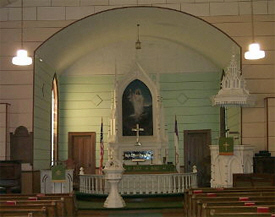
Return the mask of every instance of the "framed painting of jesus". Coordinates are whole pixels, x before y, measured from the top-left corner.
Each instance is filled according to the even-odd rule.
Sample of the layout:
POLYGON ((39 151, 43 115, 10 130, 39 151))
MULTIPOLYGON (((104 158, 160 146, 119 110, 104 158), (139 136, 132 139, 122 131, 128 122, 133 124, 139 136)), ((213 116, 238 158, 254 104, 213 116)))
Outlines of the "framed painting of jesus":
POLYGON ((152 97, 151 93, 149 89, 141 80, 136 79, 129 83, 129 84, 125 89, 123 93, 122 100, 122 120, 123 136, 136 136, 136 132, 133 130, 137 125, 144 130, 140 132, 140 136, 153 136, 153 120, 152 101, 152 97))

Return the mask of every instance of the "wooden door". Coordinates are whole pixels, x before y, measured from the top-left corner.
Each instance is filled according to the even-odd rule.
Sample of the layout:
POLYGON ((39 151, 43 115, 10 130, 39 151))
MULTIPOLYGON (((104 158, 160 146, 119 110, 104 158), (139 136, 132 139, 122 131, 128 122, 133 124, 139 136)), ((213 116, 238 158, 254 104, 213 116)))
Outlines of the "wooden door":
POLYGON ((193 166, 195 165, 197 166, 198 174, 198 186, 201 187, 209 187, 210 185, 211 174, 210 153, 209 145, 211 144, 211 130, 185 130, 184 133, 184 150, 185 168, 185 172, 192 172, 193 166))
POLYGON ((75 166, 75 170, 76 174, 80 174, 79 173, 80 166, 84 168, 84 173, 87 174, 95 174, 96 161, 95 157, 96 133, 92 132, 69 132, 69 147, 68 152, 69 158, 73 160, 75 166))

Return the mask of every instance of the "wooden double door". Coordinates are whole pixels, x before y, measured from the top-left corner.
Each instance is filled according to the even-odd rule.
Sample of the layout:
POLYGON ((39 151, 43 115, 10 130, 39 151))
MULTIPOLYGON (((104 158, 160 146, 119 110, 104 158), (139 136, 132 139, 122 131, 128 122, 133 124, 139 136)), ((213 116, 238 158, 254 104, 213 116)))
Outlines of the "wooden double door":
POLYGON ((184 150, 185 172, 192 172, 194 164, 197 168, 198 174, 198 186, 201 187, 209 187, 210 185, 211 173, 211 165, 210 152, 209 145, 211 145, 211 130, 206 129, 208 130, 185 130, 184 133, 184 150))
POLYGON ((96 133, 94 132, 69 132, 69 140, 68 155, 69 159, 72 159, 74 163, 74 174, 76 178, 79 173, 80 167, 84 167, 84 173, 87 174, 94 174, 96 169, 96 157, 95 153, 96 139, 96 133))

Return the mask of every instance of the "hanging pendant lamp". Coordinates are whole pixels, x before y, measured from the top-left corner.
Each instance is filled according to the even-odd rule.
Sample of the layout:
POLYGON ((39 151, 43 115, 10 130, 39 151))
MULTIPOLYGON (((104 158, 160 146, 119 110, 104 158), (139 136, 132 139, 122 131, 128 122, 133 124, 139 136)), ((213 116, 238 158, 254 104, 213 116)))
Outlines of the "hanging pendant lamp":
POLYGON ((32 58, 27 56, 27 50, 23 49, 23 0, 21 0, 21 36, 21 50, 20 48, 17 52, 17 56, 13 57, 12 59, 12 63, 15 65, 22 66, 31 65, 32 63, 32 58))
POLYGON ((252 42, 249 46, 249 50, 244 54, 245 59, 251 60, 255 60, 264 58, 265 56, 265 52, 261 50, 260 51, 260 46, 259 44, 255 42, 254 35, 254 21, 253 4, 253 0, 251 0, 251 16, 252 34, 252 42))

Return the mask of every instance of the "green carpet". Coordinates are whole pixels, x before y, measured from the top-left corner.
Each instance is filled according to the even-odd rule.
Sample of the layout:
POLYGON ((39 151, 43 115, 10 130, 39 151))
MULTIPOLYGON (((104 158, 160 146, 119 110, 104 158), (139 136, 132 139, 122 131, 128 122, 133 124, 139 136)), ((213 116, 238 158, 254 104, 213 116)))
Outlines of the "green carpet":
MULTIPOLYGON (((158 209, 177 208, 182 208, 183 206, 183 202, 173 201, 172 201, 168 203, 166 202, 128 202, 124 208, 117 208, 117 210, 121 209, 125 210, 130 209, 158 209)), ((77 204, 78 209, 83 210, 87 210, 91 209, 95 210, 108 209, 103 207, 104 203, 104 202, 83 201, 79 201, 78 199, 77 204)))
MULTIPOLYGON (((181 209, 183 206, 183 200, 175 199, 179 196, 181 197, 182 195, 177 195, 173 194, 175 195, 131 195, 123 196, 124 200, 125 200, 126 206, 122 208, 116 208, 116 210, 133 210, 166 209, 181 209), (166 198, 169 198, 169 202, 165 199, 166 198), (148 198, 147 199, 149 198, 149 200, 142 200, 144 199, 148 198), (152 201, 150 201, 150 198, 152 198, 152 201), (158 199, 159 200, 154 200, 154 199, 158 199), (164 200, 160 199, 164 198, 164 200)), ((77 192, 76 195, 76 200, 77 206, 79 210, 104 210, 109 209, 104 207, 104 203, 106 199, 107 195, 94 195, 77 192)), ((151 216, 149 217, 153 217, 155 216, 151 216)))

